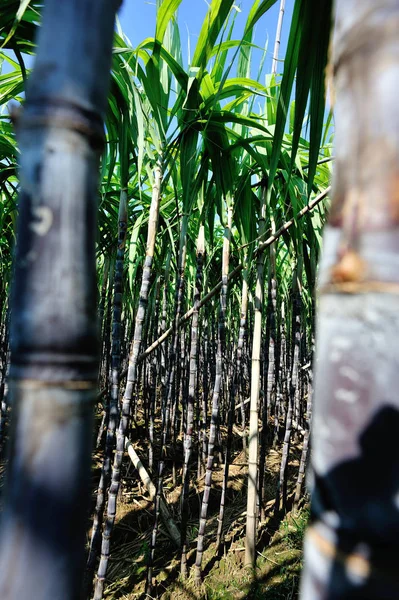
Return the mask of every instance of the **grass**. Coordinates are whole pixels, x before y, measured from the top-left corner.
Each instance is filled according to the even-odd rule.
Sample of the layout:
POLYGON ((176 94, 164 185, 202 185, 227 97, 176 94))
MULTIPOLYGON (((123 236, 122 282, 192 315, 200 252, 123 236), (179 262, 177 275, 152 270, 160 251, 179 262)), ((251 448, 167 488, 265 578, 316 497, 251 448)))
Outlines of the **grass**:
POLYGON ((283 530, 284 540, 285 543, 289 548, 294 550, 302 548, 303 539, 306 527, 309 520, 310 512, 307 506, 303 508, 295 515, 291 513, 282 523, 281 528, 283 530))

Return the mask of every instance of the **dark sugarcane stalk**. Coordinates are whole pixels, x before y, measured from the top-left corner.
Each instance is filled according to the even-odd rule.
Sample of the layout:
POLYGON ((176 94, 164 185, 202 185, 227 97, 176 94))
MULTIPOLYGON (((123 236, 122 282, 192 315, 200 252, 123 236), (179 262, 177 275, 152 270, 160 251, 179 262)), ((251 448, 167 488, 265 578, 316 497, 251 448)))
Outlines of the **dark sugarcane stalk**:
POLYGON ((151 535, 149 556, 146 579, 146 595, 152 598, 153 579, 152 574, 155 555, 157 537, 160 518, 160 509, 162 493, 164 461, 160 461, 159 465, 157 486, 157 490, 154 501, 154 524, 151 535))
POLYGON ((306 374, 304 368, 306 364, 306 323, 305 316, 303 313, 303 317, 304 327, 303 325, 304 332, 301 336, 300 359, 300 363, 298 377, 298 407, 297 430, 297 434, 301 426, 303 430, 304 420, 304 414, 306 411, 306 406, 304 401, 305 393, 305 380, 306 374))
POLYGON ((312 418, 312 373, 309 369, 308 374, 307 401, 305 430, 302 449, 297 481, 295 490, 294 503, 293 505, 294 511, 298 511, 299 503, 301 496, 302 488, 308 456, 310 444, 310 437, 312 418))
POLYGON ((173 460, 172 463, 172 482, 173 486, 177 486, 176 459, 176 443, 178 435, 183 433, 187 416, 187 396, 186 391, 187 387, 186 383, 189 379, 189 364, 186 360, 186 355, 185 348, 186 344, 184 327, 180 332, 180 355, 176 370, 176 391, 172 407, 171 426, 172 424, 171 437, 171 448, 173 460), (179 405, 182 407, 179 414, 179 405))
POLYGON ((214 453, 219 417, 219 402, 222 384, 223 366, 223 360, 225 353, 225 327, 227 303, 228 282, 228 278, 230 258, 230 246, 232 219, 232 207, 228 207, 227 214, 227 223, 224 233, 222 260, 222 286, 220 296, 220 305, 219 320, 217 340, 216 364, 215 379, 212 400, 212 409, 208 448, 204 489, 201 506, 199 527, 195 567, 195 580, 197 585, 201 585, 201 579, 202 575, 201 571, 204 548, 204 543, 210 492, 211 488, 214 453))
POLYGON ((176 394, 173 393, 176 386, 176 373, 179 363, 179 338, 178 333, 182 310, 185 285, 185 276, 187 248, 188 214, 183 214, 180 233, 179 248, 179 255, 176 282, 175 305, 175 312, 173 330, 173 335, 169 360, 170 364, 166 381, 165 402, 163 425, 167 428, 163 434, 162 453, 166 451, 166 445, 169 435, 170 423, 174 408, 174 404, 176 401, 176 394))
POLYGON ((109 372, 110 368, 110 360, 111 342, 110 329, 112 306, 112 298, 114 271, 111 263, 110 265, 108 275, 108 282, 107 299, 104 323, 102 324, 100 320, 100 328, 102 326, 101 352, 100 363, 101 381, 105 386, 101 395, 100 400, 104 395, 106 399, 103 408, 103 413, 97 436, 96 444, 96 448, 100 448, 106 425, 108 421, 110 403, 109 392, 109 386, 111 377, 109 372))
POLYGON ((107 425, 104 455, 99 485, 97 490, 97 494, 86 573, 87 596, 91 594, 91 588, 97 559, 102 541, 102 528, 106 495, 111 481, 112 461, 115 445, 115 437, 119 414, 119 378, 121 359, 121 325, 124 257, 125 253, 127 222, 127 191, 125 187, 121 191, 118 218, 118 242, 115 266, 112 312, 113 313, 112 326, 111 361, 111 387, 108 406, 106 411, 107 425))
POLYGON ((107 305, 103 330, 102 360, 103 370, 103 374, 102 379, 105 386, 105 391, 107 398, 106 404, 107 406, 107 415, 106 422, 108 422, 109 400, 110 396, 109 392, 109 388, 111 381, 110 371, 111 365, 111 333, 112 311, 112 303, 114 283, 115 268, 113 262, 115 261, 110 261, 109 276, 107 298, 107 305))
POLYGON ((104 332, 104 318, 108 286, 110 265, 110 261, 109 257, 105 257, 104 261, 102 277, 102 281, 100 298, 98 312, 99 316, 99 320, 101 332, 101 343, 103 346, 104 332))
POLYGON ((243 276, 240 319, 238 340, 236 358, 236 368, 237 386, 240 391, 239 395, 241 412, 242 441, 244 454, 247 450, 246 421, 246 414, 244 402, 244 388, 243 365, 242 359, 245 343, 245 338, 247 323, 248 297, 248 274, 247 269, 244 269, 243 276))
POLYGON ((280 427, 280 414, 282 411, 282 403, 284 392, 284 381, 286 378, 287 374, 285 366, 286 360, 285 356, 286 352, 285 320, 285 303, 282 299, 280 306, 280 313, 279 336, 277 348, 277 357, 276 355, 277 362, 276 369, 277 373, 276 384, 276 400, 274 422, 273 447, 275 448, 278 443, 280 427))
MULTIPOLYGON (((101 335, 100 336, 100 365, 98 378, 100 390, 104 385, 108 387, 107 358, 107 339, 109 335, 109 313, 107 303, 107 297, 110 286, 110 260, 108 256, 104 261, 103 277, 102 284, 99 308, 98 310, 101 335)), ((96 448, 100 447, 105 425, 108 420, 107 410, 103 410, 101 422, 98 431, 96 443, 96 448)))
MULTIPOLYGON (((174 411, 174 418, 172 419, 173 427, 173 444, 175 447, 177 432, 183 433, 184 428, 184 424, 186 421, 187 416, 186 412, 187 408, 187 396, 186 392, 187 386, 186 384, 189 379, 189 364, 187 364, 186 355, 186 337, 184 328, 182 328, 180 332, 180 364, 177 373, 177 386, 178 394, 176 394, 176 401, 174 411)), ((175 470, 175 463, 173 467, 175 470)))
MULTIPOLYGON (((166 434, 171 433, 172 441, 172 450, 174 454, 175 440, 175 420, 178 407, 180 385, 182 342, 181 334, 179 335, 179 321, 183 308, 184 294, 186 286, 185 275, 187 256, 187 243, 188 215, 184 213, 180 235, 179 265, 176 286, 176 298, 175 329, 172 342, 172 350, 170 358, 171 365, 169 378, 167 402, 169 407, 170 415, 170 422, 172 425, 172 431, 166 434)), ((175 464, 173 460, 173 472, 172 476, 173 480, 173 485, 176 485, 176 479, 175 464)))
MULTIPOLYGON (((220 553, 224 540, 223 531, 225 512, 226 496, 229 474, 229 470, 231 458, 233 441, 233 429, 235 413, 236 384, 234 381, 234 373, 231 378, 233 382, 231 386, 228 390, 229 404, 227 414, 227 433, 222 485, 222 489, 218 519, 217 518, 218 524, 216 540, 216 544, 217 552, 220 553)), ((229 385, 229 380, 227 380, 227 388, 229 385)))
POLYGON ((156 497, 154 499, 154 521, 151 534, 150 551, 148 559, 147 571, 146 592, 150 597, 152 593, 152 572, 155 555, 156 546, 159 524, 159 509, 161 498, 163 491, 163 480, 165 465, 167 454, 167 437, 169 428, 170 414, 170 402, 168 402, 168 398, 165 393, 163 400, 163 406, 161 407, 162 415, 161 451, 158 466, 157 489, 156 497))
MULTIPOLYGON (((155 394, 156 368, 153 374, 151 366, 153 362, 154 354, 150 360, 148 365, 144 364, 146 367, 146 371, 143 383, 144 409, 144 413, 145 429, 149 431, 149 422, 151 409, 152 395, 154 392, 154 402, 155 400, 155 394)), ((158 328, 159 310, 160 278, 156 276, 156 280, 154 286, 155 288, 152 300, 152 305, 150 305, 148 313, 154 316, 150 320, 149 341, 152 341, 157 333, 158 328)))
POLYGON ((98 173, 111 60, 114 18, 119 2, 84 0, 78 3, 46 0, 35 65, 28 84, 24 109, 16 125, 21 154, 20 165, 21 195, 12 303, 10 392, 12 397, 13 415, 7 485, 0 538, 0 597, 4 600, 71 600, 80 596, 84 566, 84 547, 89 495, 93 410, 98 372, 97 297, 95 251, 98 173))
POLYGON ((392 600, 399 597, 398 559, 399 555, 399 454, 397 448, 399 425, 398 375, 399 287, 399 206, 398 183, 399 148, 399 106, 397 100, 399 50, 398 46, 399 4, 396 0, 337 0, 333 60, 336 96, 335 113, 335 141, 337 153, 332 202, 328 225, 324 233, 324 253, 320 268, 314 405, 312 431, 312 520, 305 539, 305 559, 301 595, 302 599, 343 598, 349 600, 359 598, 392 600))
MULTIPOLYGON (((162 315, 161 319, 160 328, 158 339, 162 338, 162 337, 166 331, 167 317, 167 304, 168 300, 169 280, 170 272, 171 254, 171 250, 169 250, 166 259, 164 281, 162 296, 162 315)), ((161 367, 161 379, 162 387, 165 394, 166 387, 166 374, 167 354, 168 344, 164 344, 162 347, 158 346, 156 347, 160 347, 161 367)))
POLYGON ((198 356, 199 351, 198 336, 198 329, 199 313, 198 308, 202 287, 203 265, 205 250, 205 234, 204 225, 200 225, 197 243, 197 262, 194 301, 194 312, 191 327, 190 361, 189 384, 186 425, 184 439, 184 455, 183 476, 181 500, 181 538, 182 542, 181 565, 181 574, 184 579, 187 575, 187 558, 188 546, 187 533, 188 511, 188 503, 190 476, 190 462, 192 446, 192 440, 194 424, 194 412, 196 396, 198 356))
MULTIPOLYGON (((250 412, 249 437, 248 476, 247 506, 245 548, 245 564, 252 567, 256 565, 256 532, 258 493, 257 487, 258 479, 258 416, 260 389, 260 371, 262 328, 262 321, 264 290, 264 267, 265 259, 264 252, 257 253, 257 274, 254 304, 254 322, 252 342, 251 377, 250 412)), ((266 190, 264 187, 260 202, 259 233, 260 237, 264 235, 266 227, 266 190)))
POLYGON ((157 506, 159 502, 159 497, 162 493, 163 485, 163 479, 167 454, 167 444, 170 432, 170 427, 173 405, 173 392, 175 388, 175 376, 178 363, 178 350, 179 344, 178 327, 178 323, 183 304, 183 299, 185 280, 186 252, 188 219, 188 215, 184 215, 181 228, 180 237, 180 244, 175 299, 175 310, 174 333, 171 350, 169 355, 170 367, 166 379, 162 401, 161 411, 162 415, 161 434, 161 446, 160 457, 158 465, 157 495, 155 501, 155 514, 153 528, 151 536, 151 548, 149 558, 147 574, 147 585, 146 583, 147 594, 151 594, 152 584, 152 569, 155 553, 156 543, 158 532, 158 525, 157 506))
MULTIPOLYGON (((264 397, 264 408, 262 418, 262 428, 259 458, 259 504, 263 519, 265 518, 264 509, 264 491, 266 452, 266 447, 268 440, 268 410, 270 411, 272 407, 272 399, 275 388, 275 357, 276 335, 276 314, 277 292, 276 265, 276 245, 272 244, 269 250, 268 309, 266 333, 266 343, 268 344, 267 355, 267 364, 266 393, 264 397)), ((272 217, 272 232, 275 228, 274 220, 272 217)))
MULTIPOLYGON (((148 453, 148 463, 150 471, 153 471, 154 455, 154 428, 155 422, 156 402, 157 386, 159 371, 158 367, 157 355, 153 354, 150 359, 149 388, 148 424, 148 430, 149 434, 148 438, 149 442, 148 453)), ((160 288, 161 279, 158 276, 156 292, 156 302, 155 317, 153 327, 153 334, 156 335, 159 328, 160 288)))
POLYGON ((203 387, 202 396, 201 419, 199 442, 199 448, 198 450, 200 458, 201 472, 197 474, 201 477, 205 469, 208 444, 207 434, 208 412, 208 395, 209 371, 210 373, 209 364, 209 327, 208 325, 209 321, 207 320, 206 334, 204 336, 204 366, 202 370, 202 383, 203 387))
POLYGON ((205 365, 204 356, 204 352, 206 329, 203 322, 199 321, 198 330, 198 337, 203 343, 198 344, 197 359, 197 376, 195 390, 196 404, 195 408, 196 412, 195 419, 196 417, 197 445, 197 480, 201 478, 202 472, 201 452, 202 440, 201 441, 202 434, 202 426, 201 413, 202 397, 204 392, 202 380, 203 380, 205 365))
POLYGON ((293 423, 294 407, 295 400, 298 389, 298 377, 300 346, 301 334, 300 330, 301 324, 300 318, 301 312, 300 280, 302 276, 302 266, 301 257, 298 257, 298 263, 294 273, 293 282, 293 293, 292 324, 293 348, 292 367, 290 375, 290 379, 287 410, 282 455, 279 478, 277 488, 275 508, 275 515, 280 511, 281 501, 283 510, 286 510, 287 492, 287 473, 293 423))
POLYGON ((144 421, 144 426, 147 431, 148 427, 148 407, 149 401, 148 397, 149 393, 149 387, 147 379, 147 375, 148 371, 147 366, 147 362, 143 360, 142 369, 142 383, 141 387, 142 393, 142 405, 144 421))
POLYGON ((105 579, 109 560, 111 538, 116 514, 117 498, 120 486, 121 469, 125 445, 125 438, 128 433, 131 409, 131 403, 137 383, 137 358, 139 353, 144 320, 147 306, 151 275, 151 269, 154 252, 160 204, 162 175, 161 166, 159 162, 155 168, 155 176, 149 217, 145 263, 143 270, 138 310, 136 315, 134 335, 129 363, 128 377, 122 404, 122 409, 116 436, 116 448, 112 470, 112 478, 108 496, 107 517, 104 526, 102 541, 101 556, 96 579, 95 587, 94 600, 102 600, 105 579))
POLYGON ((3 445, 7 423, 7 413, 8 409, 6 391, 6 383, 9 365, 8 357, 9 355, 9 313, 7 309, 2 329, 3 329, 1 339, 1 367, 0 378, 1 376, 0 385, 0 456, 3 450, 3 445))
MULTIPOLYGON (((230 376, 227 381, 232 381, 231 386, 228 391, 229 403, 227 415, 227 428, 226 449, 222 485, 222 489, 218 519, 218 524, 216 542, 217 552, 220 553, 223 541, 223 529, 225 512, 226 494, 228 483, 229 471, 233 441, 233 428, 235 416, 235 402, 241 369, 242 348, 244 342, 248 296, 247 271, 245 270, 243 274, 243 281, 241 301, 241 313, 239 333, 236 355, 236 367, 234 372, 230 376)), ((245 410, 244 403, 241 401, 241 407, 244 414, 243 423, 243 440, 245 439, 245 410)), ((244 450, 245 450, 245 442, 243 441, 244 450)))
MULTIPOLYGON (((294 403, 293 421, 294 433, 294 440, 298 442, 297 437, 298 427, 301 421, 301 382, 302 378, 301 376, 303 372, 301 368, 301 364, 303 359, 302 351, 303 347, 302 341, 304 336, 302 335, 301 326, 303 320, 302 317, 302 308, 303 306, 300 300, 300 292, 298 293, 297 300, 299 307, 299 313, 297 318, 299 321, 299 341, 298 360, 298 364, 296 378, 296 385, 294 403)), ((301 288, 301 283, 299 287, 301 288)))
POLYGON ((148 420, 149 442, 148 455, 148 463, 150 471, 154 470, 153 469, 154 459, 154 432, 155 418, 156 404, 157 380, 158 374, 156 354, 151 357, 150 368, 150 378, 149 382, 150 388, 149 413, 148 420))

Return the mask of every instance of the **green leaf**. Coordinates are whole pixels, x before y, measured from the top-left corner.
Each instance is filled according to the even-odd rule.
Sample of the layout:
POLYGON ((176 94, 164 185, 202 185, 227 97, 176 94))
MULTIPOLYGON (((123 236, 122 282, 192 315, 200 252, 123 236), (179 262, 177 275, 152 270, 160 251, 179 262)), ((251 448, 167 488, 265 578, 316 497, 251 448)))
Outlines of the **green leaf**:
POLYGON ((234 0, 212 0, 208 13, 202 25, 192 61, 192 66, 200 67, 202 72, 205 67, 214 48, 217 39, 220 32, 233 4, 234 0))
POLYGON ((245 29, 245 33, 252 29, 262 16, 275 4, 277 0, 263 0, 259 6, 259 0, 253 4, 253 5, 247 21, 245 29))
POLYGON ((182 0, 164 0, 160 6, 157 11, 156 24, 156 28, 155 37, 158 41, 162 43, 169 22, 177 10, 182 0))

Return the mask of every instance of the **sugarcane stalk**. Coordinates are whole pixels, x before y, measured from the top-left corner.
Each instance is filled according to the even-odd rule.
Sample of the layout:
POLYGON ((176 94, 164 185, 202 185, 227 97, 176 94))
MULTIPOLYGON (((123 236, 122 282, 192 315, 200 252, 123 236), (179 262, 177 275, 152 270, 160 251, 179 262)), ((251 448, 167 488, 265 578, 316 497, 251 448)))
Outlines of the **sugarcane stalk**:
POLYGON ((103 118, 106 107, 115 11, 120 2, 84 0, 78 3, 46 0, 35 65, 26 90, 26 103, 16 125, 21 154, 19 175, 21 186, 15 273, 12 298, 10 391, 13 408, 10 455, 7 485, 0 537, 0 597, 4 600, 71 600, 80 596, 84 563, 84 547, 89 494, 92 429, 98 367, 95 242, 96 236, 97 192, 100 152, 103 142, 103 118))
POLYGON ((122 410, 116 437, 116 448, 112 470, 112 479, 108 497, 107 517, 103 531, 100 563, 98 569, 95 586, 94 600, 101 600, 103 593, 105 579, 108 565, 110 550, 110 542, 116 515, 117 496, 120 488, 120 476, 125 443, 125 437, 129 427, 132 398, 135 392, 135 386, 137 382, 137 359, 140 347, 149 291, 152 261, 154 252, 161 194, 162 169, 159 161, 155 169, 155 175, 148 227, 146 255, 141 284, 139 304, 136 316, 133 344, 129 361, 128 377, 122 404, 122 410))
MULTIPOLYGON (((113 305, 111 360, 111 388, 108 407, 106 411, 107 425, 104 455, 100 479, 97 491, 97 496, 90 542, 86 576, 88 596, 90 595, 91 585, 94 573, 96 562, 102 541, 102 525, 107 492, 111 481, 112 461, 115 445, 116 430, 119 414, 119 377, 121 358, 121 330, 123 269, 126 241, 127 219, 127 192, 124 187, 120 193, 120 199, 118 217, 118 242, 115 266, 113 305)), ((104 543, 109 543, 106 537, 104 543)))
POLYGON ((285 9, 285 0, 280 0, 280 6, 277 26, 273 56, 272 67, 271 71, 274 76, 277 72, 278 59, 281 41, 281 35, 284 15, 285 9))
MULTIPOLYGON (((155 499, 157 491, 155 486, 152 481, 142 462, 129 439, 125 438, 125 447, 132 462, 132 463, 137 470, 141 480, 149 493, 151 500, 155 499)), ((159 508, 161 517, 165 525, 170 536, 176 547, 180 548, 181 544, 181 536, 178 528, 170 513, 170 512, 167 504, 161 494, 159 508)))
MULTIPOLYGON (((241 359, 245 333, 246 317, 248 298, 248 287, 246 279, 247 274, 245 270, 243 280, 243 284, 241 302, 241 314, 239 336, 237 351, 236 368, 236 372, 232 374, 231 380, 232 382, 227 392, 229 402, 227 416, 227 431, 226 448, 223 473, 222 488, 220 503, 216 541, 217 552, 220 553, 224 539, 223 532, 225 513, 226 496, 229 476, 229 469, 230 465, 233 441, 233 431, 235 407, 235 400, 239 375, 241 368, 241 359)), ((243 401, 240 407, 243 415, 243 443, 244 451, 246 446, 245 425, 245 409, 243 401)))
MULTIPOLYGON (((266 451, 266 447, 268 439, 268 411, 270 411, 272 406, 272 394, 274 390, 275 376, 275 356, 276 334, 276 314, 277 292, 276 263, 276 244, 274 243, 269 246, 269 264, 267 322, 266 330, 267 356, 266 384, 266 394, 264 397, 262 420, 262 428, 259 458, 259 504, 262 515, 260 516, 265 517, 263 504, 265 473, 266 451)), ((273 234, 275 230, 275 222, 273 216, 270 216, 272 230, 273 234)))
POLYGON ((336 97, 336 163, 331 211, 324 235, 324 252, 319 273, 319 297, 312 442, 312 525, 308 530, 305 543, 305 565, 301 593, 302 599, 341 598, 393 599, 399 597, 397 562, 399 554, 399 506, 397 500, 399 485, 399 455, 397 451, 397 433, 399 429, 399 399, 398 395, 399 275, 398 266, 399 212, 398 177, 399 153, 399 108, 397 100, 399 50, 397 40, 399 21, 399 5, 397 0, 337 0, 333 57, 336 97))
POLYGON ((247 325, 248 295, 248 276, 247 269, 244 269, 243 278, 241 300, 241 304, 240 321, 238 342, 237 347, 236 366, 237 387, 239 385, 241 402, 240 404, 243 447, 244 454, 247 449, 246 424, 246 413, 243 398, 243 371, 242 358, 245 341, 245 336, 247 325))
POLYGON ((299 358, 301 333, 300 332, 300 314, 301 308, 300 285, 300 279, 302 275, 302 264, 301 257, 298 257, 298 263, 294 272, 293 283, 293 289, 294 297, 292 313, 293 353, 291 365, 290 381, 288 399, 283 446, 279 477, 277 487, 275 509, 276 516, 280 510, 281 502, 284 511, 286 507, 287 497, 287 473, 291 443, 291 439, 294 413, 294 406, 296 395, 298 391, 298 380, 299 358))
POLYGON ((199 313, 198 308, 202 286, 202 277, 203 263, 205 251, 205 234, 204 225, 200 225, 197 243, 197 260, 196 277, 194 301, 194 312, 191 327, 190 367, 188 399, 186 429, 184 439, 184 456, 183 475, 181 505, 181 539, 182 543, 181 564, 181 574, 184 579, 187 575, 187 558, 188 546, 187 533, 188 511, 189 480, 190 470, 189 472, 192 444, 192 438, 194 422, 194 417, 195 395, 197 379, 198 345, 198 327, 199 313))
POLYGON ((295 512, 298 510, 299 502, 301 497, 302 487, 305 475, 305 471, 310 447, 310 436, 312 417, 312 372, 309 370, 308 376, 309 380, 308 381, 307 406, 306 411, 306 426, 304 431, 298 425, 298 430, 300 430, 303 435, 303 442, 300 463, 295 491, 294 502, 293 507, 295 512))
MULTIPOLYGON (((265 259, 264 254, 261 250, 257 256, 257 274, 254 304, 254 323, 252 349, 250 410, 248 471, 247 506, 245 549, 245 564, 254 568, 256 561, 256 527, 257 513, 258 447, 258 415, 260 384, 260 357, 262 333, 262 320, 264 289, 264 265, 265 259)), ((262 192, 259 222, 259 235, 263 236, 265 229, 266 205, 266 188, 262 192)))
POLYGON ((232 207, 229 206, 223 241, 222 268, 222 284, 220 298, 220 307, 218 333, 216 359, 216 367, 215 378, 212 401, 212 411, 209 438, 204 491, 201 506, 199 529, 198 535, 195 568, 195 580, 197 585, 201 585, 201 570, 204 547, 205 533, 210 493, 212 481, 212 473, 214 457, 214 450, 216 439, 219 416, 219 399, 221 391, 223 368, 223 362, 225 343, 225 324, 227 303, 228 277, 230 257, 230 246, 232 219, 232 207))
POLYGON ((1 342, 2 346, 1 358, 0 383, 0 456, 3 450, 3 444, 5 436, 5 432, 7 423, 7 413, 8 409, 6 391, 6 385, 7 373, 9 365, 8 361, 9 349, 9 313, 7 309, 2 328, 3 330, 1 342))

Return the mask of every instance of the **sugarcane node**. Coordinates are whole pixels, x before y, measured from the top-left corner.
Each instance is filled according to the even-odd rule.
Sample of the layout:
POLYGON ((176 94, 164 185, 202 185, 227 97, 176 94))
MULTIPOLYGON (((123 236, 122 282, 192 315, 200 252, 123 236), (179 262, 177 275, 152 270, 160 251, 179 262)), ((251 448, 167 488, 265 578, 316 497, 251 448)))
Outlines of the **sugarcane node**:
POLYGON ((35 98, 29 102, 26 108, 16 107, 17 112, 14 123, 16 129, 43 127, 56 127, 76 131, 86 136, 90 144, 94 150, 102 151, 105 141, 105 134, 101 115, 94 111, 86 109, 72 102, 55 98, 35 98))
POLYGON ((338 263, 331 268, 331 282, 333 283, 356 282, 364 281, 367 270, 367 267, 365 262, 356 251, 352 249, 347 249, 342 255, 338 263))

